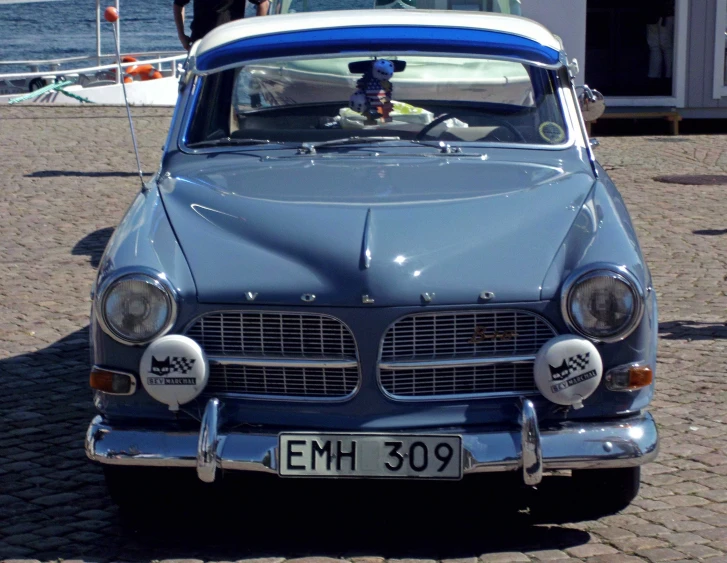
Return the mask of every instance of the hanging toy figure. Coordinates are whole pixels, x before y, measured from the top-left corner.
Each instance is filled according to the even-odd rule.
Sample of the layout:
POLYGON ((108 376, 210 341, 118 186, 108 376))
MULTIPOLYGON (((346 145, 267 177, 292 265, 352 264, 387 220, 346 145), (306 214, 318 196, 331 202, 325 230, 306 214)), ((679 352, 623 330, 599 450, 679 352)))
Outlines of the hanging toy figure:
POLYGON ((365 73, 357 82, 357 90, 351 97, 349 103, 350 108, 368 118, 365 124, 372 125, 378 121, 388 122, 392 121, 390 114, 393 109, 393 104, 391 103, 393 87, 390 80, 394 72, 393 62, 382 59, 373 62, 370 70, 365 73))
POLYGON ((367 100, 366 93, 362 90, 359 89, 351 95, 349 102, 349 106, 354 112, 359 113, 363 113, 367 108, 367 100))

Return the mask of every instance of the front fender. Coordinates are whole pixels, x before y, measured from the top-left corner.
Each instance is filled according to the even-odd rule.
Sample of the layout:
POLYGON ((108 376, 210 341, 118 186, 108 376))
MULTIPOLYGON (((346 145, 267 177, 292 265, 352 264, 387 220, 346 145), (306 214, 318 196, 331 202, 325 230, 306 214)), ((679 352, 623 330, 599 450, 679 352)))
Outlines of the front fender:
MULTIPOLYGON (((649 269, 644 259, 630 215, 618 190, 603 169, 599 167, 599 179, 584 202, 575 220, 547 272, 542 284, 541 299, 559 302, 563 282, 574 270, 600 262, 610 263, 625 267, 636 277, 644 292, 644 312, 641 322, 634 332, 623 341, 609 344, 596 343, 604 363, 604 373, 610 368, 636 361, 644 361, 650 364, 655 374, 658 333, 657 304, 649 269)), ((608 391, 603 384, 589 401, 589 406, 577 415, 586 417, 596 414, 635 412, 646 407, 653 397, 654 385, 632 392, 608 391)))
POLYGON ((608 262, 626 267, 638 280, 644 288, 651 287, 651 276, 643 257, 636 233, 629 214, 621 196, 609 178, 602 172, 600 179, 594 185, 554 258, 543 280, 541 294, 543 300, 557 299, 564 279, 574 270, 592 263, 601 262, 608 262))
MULTIPOLYGON (((170 330, 174 332, 186 324, 194 313, 196 301, 196 289, 192 274, 168 219, 155 182, 151 182, 146 190, 141 191, 130 205, 108 244, 102 257, 94 286, 90 321, 91 359, 94 364, 136 373, 145 347, 121 344, 102 331, 96 315, 97 291, 107 279, 129 272, 155 272, 167 278, 177 295, 177 318, 170 330)), ((140 391, 135 395, 147 395, 140 391)))

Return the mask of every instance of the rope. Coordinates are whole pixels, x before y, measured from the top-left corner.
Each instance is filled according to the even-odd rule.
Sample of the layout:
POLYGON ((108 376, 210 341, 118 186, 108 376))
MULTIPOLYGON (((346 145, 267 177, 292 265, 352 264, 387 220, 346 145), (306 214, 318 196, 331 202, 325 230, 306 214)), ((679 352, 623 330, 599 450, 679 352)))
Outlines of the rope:
POLYGON ((88 99, 83 97, 67 91, 62 88, 59 88, 58 91, 67 96, 78 100, 82 102, 89 103, 94 103, 94 102, 88 99))
POLYGON ((9 101, 10 104, 18 103, 36 97, 45 93, 49 91, 55 90, 56 88, 61 87, 72 84, 72 81, 67 81, 59 83, 47 85, 34 91, 24 95, 14 98, 9 101))
POLYGON ((65 87, 75 83, 71 80, 67 80, 62 82, 48 85, 29 93, 10 100, 9 103, 14 104, 34 98, 50 91, 57 91, 67 96, 78 100, 82 102, 93 103, 91 100, 64 90, 65 87))

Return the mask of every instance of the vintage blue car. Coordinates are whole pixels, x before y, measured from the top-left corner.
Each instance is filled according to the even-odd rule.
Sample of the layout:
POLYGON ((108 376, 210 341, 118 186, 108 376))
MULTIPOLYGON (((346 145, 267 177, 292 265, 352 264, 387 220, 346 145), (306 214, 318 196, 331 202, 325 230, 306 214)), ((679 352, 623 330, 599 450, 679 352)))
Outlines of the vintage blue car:
POLYGON ((417 10, 298 12, 227 23, 211 32, 191 49, 158 172, 139 192, 108 244, 93 289, 91 382, 98 411, 85 437, 87 457, 103 465, 111 496, 121 504, 134 496, 140 471, 194 475, 207 484, 232 471, 269 473, 284 478, 363 478, 458 480, 482 472, 513 472, 524 486, 536 486, 550 470, 572 470, 571 484, 606 512, 627 506, 639 490, 640 468, 658 453, 658 430, 647 408, 653 396, 657 345, 657 306, 651 278, 623 199, 592 152, 583 114, 603 106, 599 93, 575 85, 576 64, 565 56, 560 40, 537 22, 508 14, 417 10))

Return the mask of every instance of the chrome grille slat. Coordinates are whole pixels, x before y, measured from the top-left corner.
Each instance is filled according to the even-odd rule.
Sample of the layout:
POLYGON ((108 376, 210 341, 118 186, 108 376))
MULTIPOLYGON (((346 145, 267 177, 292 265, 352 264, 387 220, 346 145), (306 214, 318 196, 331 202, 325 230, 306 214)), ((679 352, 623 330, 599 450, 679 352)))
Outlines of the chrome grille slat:
POLYGON ((212 365, 208 387, 226 387, 225 392, 246 395, 314 398, 344 396, 350 395, 357 388, 359 377, 357 368, 336 369, 316 368, 291 368, 227 365, 212 365))
POLYGON ((533 358, 542 345, 557 333, 541 316, 528 311, 507 309, 485 309, 487 310, 443 312, 416 314, 403 317, 390 326, 382 342, 380 353, 379 382, 385 393, 394 398, 414 400, 420 399, 484 396, 498 394, 532 392, 536 390, 533 375, 533 358))
POLYGON ((199 343, 210 359, 210 376, 206 392, 235 394, 261 398, 273 397, 295 399, 343 400, 351 396, 359 386, 360 374, 356 344, 350 330, 339 320, 331 316, 309 313, 288 313, 223 311, 201 316, 185 334, 199 343))
POLYGON ((381 384, 392 396, 409 397, 425 397, 449 395, 468 395, 488 393, 529 392, 536 391, 532 373, 533 364, 515 364, 476 366, 469 367, 460 366, 453 368, 439 368, 428 370, 381 370, 381 384))

